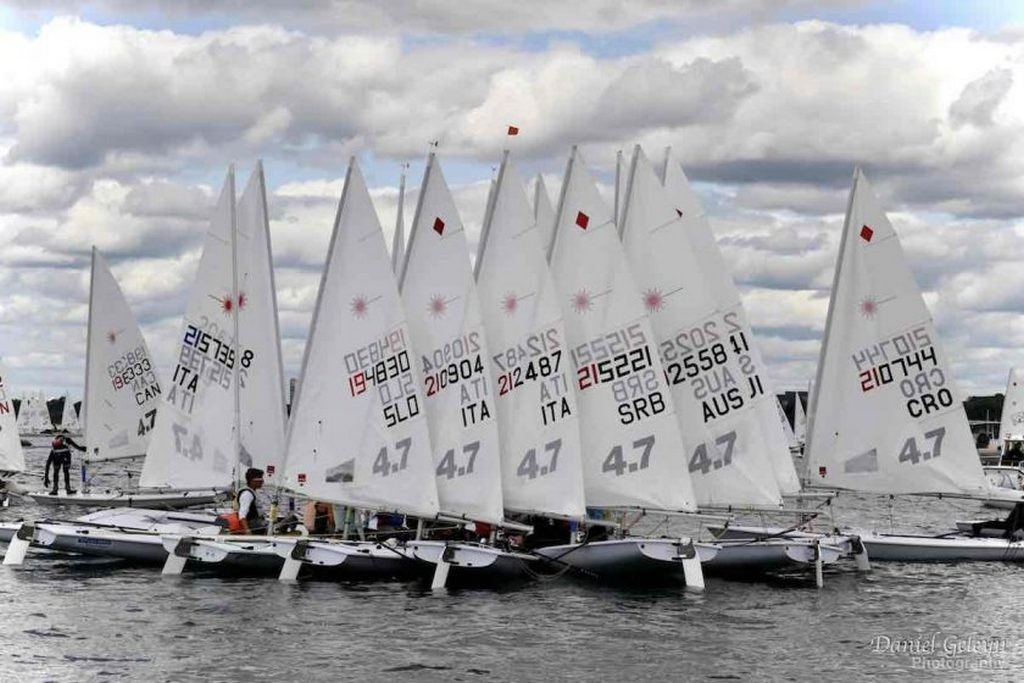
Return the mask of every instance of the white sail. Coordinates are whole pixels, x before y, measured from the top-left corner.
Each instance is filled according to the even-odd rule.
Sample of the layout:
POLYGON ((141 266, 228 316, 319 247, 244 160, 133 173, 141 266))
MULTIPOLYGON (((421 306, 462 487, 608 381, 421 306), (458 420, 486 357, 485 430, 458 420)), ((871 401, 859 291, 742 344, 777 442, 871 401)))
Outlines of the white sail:
POLYGON ((898 238, 859 168, 855 176, 842 237, 819 365, 807 447, 808 477, 813 484, 883 493, 961 493, 983 495, 987 487, 961 401, 926 306, 908 265, 898 238))
POLYGON ((776 396, 776 402, 778 409, 779 419, 788 444, 791 450, 795 450, 798 449, 799 445, 796 438, 787 416, 780 402, 776 396))
POLYGON ((263 166, 260 161, 253 172, 237 204, 237 312, 239 345, 243 349, 238 367, 240 432, 239 458, 242 469, 252 466, 264 469, 267 483, 276 483, 276 472, 285 455, 286 400, 275 288, 263 166))
MULTIPOLYGON (((718 331, 727 330, 727 336, 734 335, 743 351, 741 364, 744 378, 756 378, 756 382, 763 390, 741 412, 748 438, 745 442, 738 439, 736 445, 769 458, 778 488, 783 495, 800 491, 800 482, 793 464, 786 437, 777 418, 777 410, 772 400, 774 393, 767 371, 740 297, 699 200, 690 185, 680 165, 674 158, 670 149, 666 149, 662 178, 677 215, 684 226, 683 232, 700 270, 691 284, 714 308, 704 308, 704 316, 696 319, 702 324, 712 323, 718 331)), ((718 392, 716 412, 722 413, 722 394, 718 392)), ((738 384, 749 386, 747 380, 734 375, 738 384)), ((689 302, 692 294, 683 294, 682 298, 689 302)), ((687 304, 699 309, 699 304, 687 304)), ((731 375, 737 367, 732 365, 731 375)))
POLYGON ((298 390, 289 427, 284 485, 314 498, 367 509, 393 510, 420 516, 435 517, 439 508, 423 393, 416 374, 417 356, 410 345, 410 334, 377 215, 357 163, 352 158, 345 181, 307 346, 298 390))
POLYGON ((0 474, 10 474, 25 471, 25 464, 23 452, 13 404, 10 395, 6 365, 0 361, 0 474))
POLYGON ((476 274, 484 325, 491 353, 489 360, 496 383, 498 424, 502 447, 502 479, 505 508, 521 511, 545 513, 581 518, 585 513, 579 421, 563 319, 534 215, 518 172, 505 154, 484 226, 476 264, 476 274))
POLYGON ((64 398, 61 421, 61 429, 71 433, 75 433, 79 432, 81 428, 79 422, 77 414, 74 407, 74 401, 67 393, 64 398))
POLYGON ((404 209, 406 178, 404 167, 401 175, 397 205, 397 211, 395 231, 393 237, 391 255, 392 269, 396 277, 400 272, 404 260, 405 253, 404 222, 404 209))
POLYGON ((555 211, 542 177, 539 173, 535 178, 534 191, 534 218, 539 234, 539 242, 545 255, 550 244, 556 221, 555 211))
POLYGON ((408 244, 400 286, 414 346, 417 350, 425 394, 425 405, 433 448, 441 510, 482 521, 500 522, 503 515, 498 433, 494 410, 494 397, 487 364, 489 354, 463 226, 434 154, 428 160, 408 244))
POLYGON ((799 392, 794 392, 794 435, 799 445, 802 446, 806 444, 807 425, 806 414, 804 410, 802 402, 800 398, 799 392))
POLYGON ((1007 387, 1003 403, 998 438, 1003 443, 1005 453, 1005 444, 1009 441, 1024 441, 1024 368, 1012 368, 1008 376, 1007 387))
POLYGON ((576 381, 584 459, 584 479, 587 503, 591 506, 637 506, 662 509, 694 509, 695 500, 681 438, 650 321, 647 316, 609 208, 600 197, 594 181, 574 148, 567 167, 549 259, 559 298, 566 311, 565 325, 576 381))
POLYGON ((170 486, 182 488, 228 487, 237 479, 239 404, 236 388, 237 369, 252 363, 251 349, 238 349, 236 343, 238 290, 234 249, 235 235, 234 174, 233 167, 228 173, 207 233, 199 266, 186 308, 176 361, 169 386, 165 389, 141 475, 142 486, 170 486))
POLYGON ((53 428, 46 401, 42 393, 29 394, 22 400, 18 414, 17 425, 20 432, 26 434, 38 434, 53 428))
MULTIPOLYGON (((765 435, 756 407, 764 402, 774 411, 774 394, 767 392, 763 369, 751 351, 750 331, 742 326, 742 306, 726 277, 706 277, 700 254, 688 239, 697 217, 684 216, 676 207, 639 146, 635 147, 623 215, 622 238, 645 307, 652 322, 688 458, 688 469, 700 506, 759 505, 780 505, 781 496, 766 449, 772 445, 771 435, 765 435)), ((774 419, 771 426, 778 432, 778 420, 774 419)))
POLYGON ((94 461, 140 456, 145 453, 155 421, 161 394, 161 389, 147 346, 137 322, 103 255, 94 246, 92 254, 85 389, 81 422, 85 426, 86 457, 94 461))

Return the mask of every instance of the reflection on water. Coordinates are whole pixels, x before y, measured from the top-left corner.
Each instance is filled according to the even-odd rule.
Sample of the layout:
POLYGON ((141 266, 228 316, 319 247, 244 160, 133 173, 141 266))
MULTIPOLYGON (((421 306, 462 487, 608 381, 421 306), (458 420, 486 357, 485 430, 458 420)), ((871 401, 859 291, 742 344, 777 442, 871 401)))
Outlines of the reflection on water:
MULTIPOLYGON (((997 563, 949 565, 876 564, 871 575, 857 575, 850 569, 827 573, 824 589, 816 590, 809 575, 796 575, 761 581, 709 579, 704 595, 669 589, 613 589, 562 579, 527 584, 508 590, 455 590, 434 594, 418 583, 345 584, 326 582, 283 584, 273 580, 188 575, 162 579, 157 569, 32 552, 23 569, 0 568, 0 680, 88 680, 110 678, 192 681, 235 680, 409 679, 414 680, 615 680, 628 670, 628 680, 845 680, 872 675, 923 678, 931 674, 912 667, 914 654, 876 651, 883 639, 951 644, 1004 637, 1004 650, 991 660, 1010 669, 960 672, 956 679, 1018 680, 1024 664, 1018 633, 1024 598, 1024 565, 997 563)), ((918 530, 947 528, 953 519, 999 514, 959 501, 906 500, 896 505, 897 527, 918 530)), ((839 522, 888 529, 887 500, 852 495, 839 498, 834 515, 839 522)), ((56 513, 22 505, 2 511, 5 519, 56 513)), ((968 654, 949 660, 980 667, 984 655, 968 654)))

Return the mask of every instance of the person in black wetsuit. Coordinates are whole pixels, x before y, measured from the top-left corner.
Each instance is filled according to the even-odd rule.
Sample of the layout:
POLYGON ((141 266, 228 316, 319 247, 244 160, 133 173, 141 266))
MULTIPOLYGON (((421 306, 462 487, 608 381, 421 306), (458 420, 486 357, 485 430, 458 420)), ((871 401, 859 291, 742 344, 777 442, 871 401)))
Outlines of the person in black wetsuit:
POLYGON ((49 472, 52 464, 53 470, 53 485, 49 495, 58 495, 60 472, 63 471, 66 491, 69 495, 75 492, 70 488, 70 478, 71 452, 69 446, 84 452, 86 448, 74 442, 71 438, 58 435, 53 439, 50 452, 44 469, 44 486, 50 486, 49 472))

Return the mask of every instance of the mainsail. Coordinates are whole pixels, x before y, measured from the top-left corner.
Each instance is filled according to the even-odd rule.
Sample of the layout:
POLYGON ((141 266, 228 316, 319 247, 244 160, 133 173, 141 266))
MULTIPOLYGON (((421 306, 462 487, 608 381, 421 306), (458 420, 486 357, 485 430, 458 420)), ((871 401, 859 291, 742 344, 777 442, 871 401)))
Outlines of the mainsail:
POLYGON ((695 508, 695 499, 671 398, 652 328, 613 221, 612 211, 601 198, 575 147, 568 162, 557 214, 558 218, 548 256, 560 301, 566 309, 565 326, 578 394, 586 500, 590 506, 632 506, 685 511, 695 508))
POLYGON ((484 225, 475 267, 484 324, 491 353, 488 361, 497 384, 497 415, 502 447, 502 484, 506 509, 579 517, 585 516, 578 413, 562 315, 541 242, 541 235, 521 180, 506 151, 484 225))
POLYGON ((254 358, 253 351, 236 345, 239 297, 235 252, 236 233, 234 168, 228 173, 208 230, 199 266, 185 313, 176 362, 168 388, 164 392, 141 476, 141 486, 170 486, 184 488, 228 487, 237 479, 239 406, 237 387, 239 368, 251 368, 254 358))
POLYGON ((436 478, 442 511, 482 521, 499 522, 503 517, 498 431, 494 411, 494 397, 486 363, 490 356, 484 332, 479 301, 470 266, 467 242, 463 226, 434 154, 429 157, 409 239, 400 287, 425 391, 425 405, 433 448, 436 478))
POLYGON ((682 221, 686 226, 684 232, 699 266, 704 289, 716 302, 719 320, 726 322, 731 334, 737 334, 747 348, 743 354, 750 361, 744 361, 744 367, 750 370, 764 390, 763 396, 756 397, 749 412, 756 416, 757 427, 753 433, 761 435, 752 445, 770 460, 778 487, 782 494, 791 494, 800 491, 800 484, 775 408, 770 399, 774 394, 766 369, 740 297, 702 207, 681 166, 673 157, 671 149, 667 147, 662 172, 663 182, 682 221))
POLYGON ((799 444, 794 433, 787 416, 780 401, 776 398, 776 402, 778 409, 779 419, 788 444, 791 450, 795 451, 799 448, 799 444))
POLYGON ((41 392, 26 396, 22 401, 18 414, 17 425, 20 432, 28 434, 38 434, 52 428, 52 424, 48 409, 46 400, 41 392))
POLYGON ((817 485, 887 493, 961 493, 983 496, 987 487, 961 401, 929 313, 910 270, 898 238, 859 168, 855 176, 841 241, 811 411, 807 449, 808 479, 817 485))
POLYGON ((66 394, 64 398, 61 421, 61 429, 68 432, 76 433, 81 429, 76 411, 75 412, 74 402, 70 395, 66 394))
POLYGON ((539 242, 545 254, 553 234, 556 220, 555 211, 548 193, 542 176, 538 174, 535 179, 534 190, 534 218, 539 235, 539 242))
POLYGON ((378 218, 355 158, 349 165, 315 309, 289 429, 284 484, 313 498, 362 508, 399 511, 432 518, 439 510, 423 393, 415 372, 417 357, 410 344, 410 335, 378 218))
POLYGON ((752 349, 753 341, 736 291, 726 273, 706 274, 702 253, 695 249, 690 236, 699 229, 699 217, 687 215, 679 210, 660 182, 639 145, 634 151, 622 221, 622 238, 637 283, 643 293, 643 303, 652 322, 688 458, 688 469, 700 506, 761 505, 778 506, 782 501, 767 449, 774 447, 788 451, 784 441, 773 439, 780 432, 775 410, 775 395, 767 390, 765 369, 752 349), (771 429, 767 431, 757 409, 762 405, 772 411, 771 429))
POLYGON ((237 316, 241 355, 238 371, 238 386, 240 425, 239 459, 242 467, 254 466, 265 470, 267 483, 275 483, 275 469, 281 465, 285 453, 286 405, 276 295, 274 281, 263 163, 259 161, 238 201, 237 210, 237 316))
POLYGON ((11 474, 25 470, 24 456, 16 421, 14 408, 10 396, 6 365, 0 362, 0 474, 11 474))
POLYGON ((106 460, 139 456, 145 454, 156 420, 157 408, 160 403, 161 390, 148 348, 133 314, 103 255, 94 246, 92 254, 85 389, 81 421, 85 428, 86 458, 93 460, 106 460))
POLYGON ((1008 441, 1024 441, 1024 368, 1011 368, 1009 375, 1002 409, 998 439, 1002 442, 1005 454, 1005 446, 1008 441))
POLYGON ((799 445, 802 446, 806 443, 807 425, 806 414, 803 407, 799 392, 794 392, 794 435, 799 445))

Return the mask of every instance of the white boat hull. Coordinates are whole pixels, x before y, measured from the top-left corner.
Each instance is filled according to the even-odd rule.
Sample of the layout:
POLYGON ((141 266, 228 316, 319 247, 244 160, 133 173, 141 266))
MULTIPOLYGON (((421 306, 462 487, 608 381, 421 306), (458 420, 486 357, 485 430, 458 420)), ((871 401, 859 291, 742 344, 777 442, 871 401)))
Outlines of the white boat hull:
MULTIPOLYGON (((969 561, 1024 561, 1024 541, 1011 542, 1000 538, 975 538, 959 535, 949 535, 940 537, 856 532, 851 531, 849 535, 827 535, 796 531, 787 533, 786 537, 798 538, 819 537, 833 545, 844 546, 836 540, 846 538, 849 544, 854 537, 858 538, 867 550, 867 554, 871 561, 936 562, 969 561)), ((782 529, 734 526, 726 530, 726 537, 750 537, 782 532, 782 529)))
MULTIPOLYGON (((690 541, 686 539, 654 538, 625 538, 578 544, 567 544, 538 548, 535 552, 547 558, 556 570, 569 566, 590 577, 602 581, 635 583, 640 580, 648 582, 685 582, 682 561, 690 546, 690 541)), ((702 563, 711 561, 719 551, 718 546, 713 544, 693 543, 693 548, 697 553, 702 563)))
POLYGON ((936 537, 888 534, 861 534, 860 539, 865 546, 872 561, 931 562, 975 561, 993 561, 1024 562, 1024 541, 1011 541, 1006 539, 982 537, 975 538, 958 535, 936 537))
POLYGON ((451 566, 448 584, 456 583, 469 584, 489 584, 529 578, 533 576, 530 566, 536 563, 538 558, 532 555, 506 551, 490 546, 468 543, 459 543, 429 540, 407 541, 396 548, 404 552, 406 556, 419 562, 432 570, 442 560, 451 566))
POLYGON ((277 574, 285 561, 274 550, 273 544, 265 537, 254 537, 232 538, 228 536, 214 538, 197 536, 163 535, 161 539, 165 559, 170 552, 181 558, 192 561, 191 567, 250 574, 277 574))
POLYGON ((822 564, 826 566, 836 563, 845 553, 842 547, 816 541, 796 539, 783 539, 768 541, 753 541, 739 539, 715 541, 720 549, 714 558, 701 564, 706 574, 722 574, 759 573, 800 567, 806 568, 815 564, 820 553, 822 564))
POLYGON ((124 507, 179 508, 197 505, 209 505, 217 501, 218 496, 215 492, 179 491, 126 491, 110 490, 101 492, 93 491, 88 493, 76 492, 71 494, 63 493, 52 494, 44 491, 29 492, 25 494, 37 503, 45 505, 72 505, 94 507, 124 507))
POLYGON ((366 580, 399 578, 422 572, 420 565, 395 547, 382 543, 359 541, 321 540, 305 538, 279 537, 271 541, 274 552, 282 559, 298 561, 315 575, 321 575, 342 580, 366 580))

